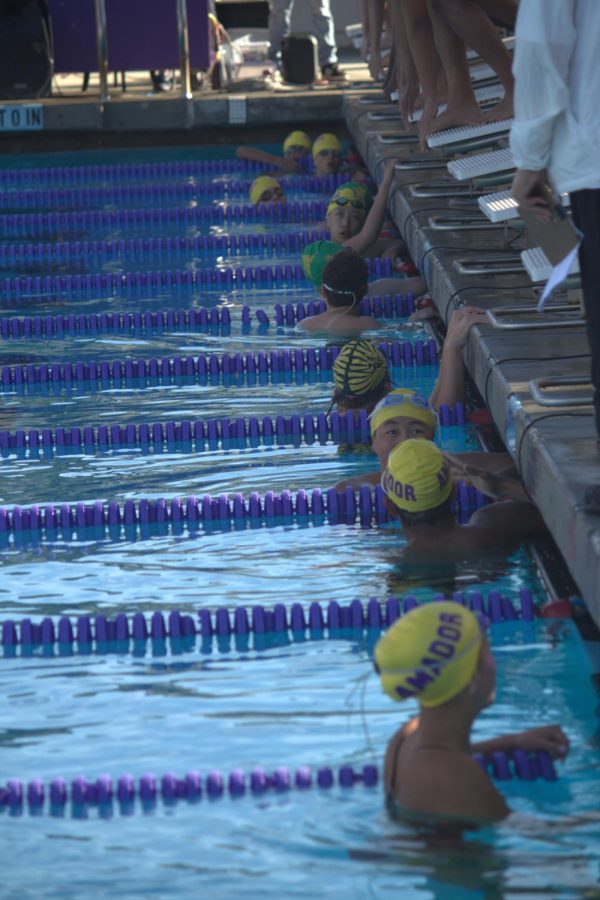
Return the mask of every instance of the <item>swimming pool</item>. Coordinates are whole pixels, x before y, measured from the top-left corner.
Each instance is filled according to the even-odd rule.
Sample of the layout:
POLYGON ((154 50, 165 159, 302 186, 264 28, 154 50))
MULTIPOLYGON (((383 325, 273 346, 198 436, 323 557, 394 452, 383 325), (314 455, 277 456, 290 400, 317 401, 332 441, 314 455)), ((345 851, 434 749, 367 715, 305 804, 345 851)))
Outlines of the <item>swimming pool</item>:
MULTIPOLYGON (((31 653, 5 653, 0 662, 5 727, 1 741, 5 773, 22 779, 110 775, 242 769, 353 764, 377 762, 398 718, 372 678, 364 682, 375 634, 362 633, 269 641, 263 649, 229 640, 174 648, 168 641, 103 648, 35 647, 31 653)), ((361 787, 166 804, 125 816, 114 806, 106 819, 97 806, 56 815, 1 812, 7 896, 133 895, 152 890, 160 896, 183 896, 202 889, 210 896, 305 895, 310 889, 335 896, 393 896, 438 897, 467 896, 484 882, 499 895, 535 889, 548 896, 575 896, 598 883, 597 826, 558 836, 517 837, 503 830, 479 834, 475 842, 432 854, 421 841, 386 820, 379 790, 361 787)), ((439 592, 499 590, 517 605, 520 591, 528 586, 539 605, 545 596, 532 563, 522 550, 510 564, 493 560, 486 571, 471 564, 429 579, 410 577, 395 566, 395 551, 403 539, 397 529, 330 523, 324 518, 240 528, 183 529, 153 536, 74 534, 70 538, 27 535, 8 541, 2 555, 1 620, 179 610, 335 601, 408 593, 426 599, 439 592)), ((335 442, 273 441, 224 447, 223 441, 61 450, 28 447, 3 452, 1 502, 5 507, 150 498, 328 488, 349 475, 373 466, 373 457, 339 452, 335 442)), ((499 658, 499 699, 482 722, 481 737, 555 720, 565 724, 574 751, 554 783, 507 782, 508 799, 518 810, 544 817, 593 807, 598 759, 596 703, 576 632, 569 622, 493 624, 491 640, 499 658)), ((222 377, 40 386, 3 388, 0 429, 19 430, 238 417, 317 414, 326 408, 331 392, 330 375, 319 370, 303 378, 234 379, 225 387, 222 377)), ((290 327, 241 322, 241 306, 270 309, 274 301, 294 303, 314 297, 306 284, 271 279, 268 283, 207 291, 196 284, 143 296, 25 294, 5 315, 124 311, 229 305, 231 328, 200 333, 178 330, 2 341, 2 364, 164 357, 226 351, 239 353, 315 347, 316 342, 290 327)), ((394 367, 396 382, 428 392, 435 378, 435 365, 394 367)), ((424 329, 390 320, 383 334, 385 340, 426 341, 424 329)), ((473 431, 460 425, 442 429, 444 445, 456 450, 476 446, 473 431)), ((279 225, 262 222, 263 233, 275 233, 279 225)))

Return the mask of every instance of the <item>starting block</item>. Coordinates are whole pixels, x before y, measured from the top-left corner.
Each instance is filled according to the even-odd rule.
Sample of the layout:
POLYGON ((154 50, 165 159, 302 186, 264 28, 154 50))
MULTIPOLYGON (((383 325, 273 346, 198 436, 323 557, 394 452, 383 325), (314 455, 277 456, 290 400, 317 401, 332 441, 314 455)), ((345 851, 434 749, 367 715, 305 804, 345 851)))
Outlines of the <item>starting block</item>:
POLYGON ((512 119, 507 119, 494 122, 488 122, 477 125, 467 125, 442 131, 429 135, 427 139, 427 143, 429 147, 437 147, 469 140, 489 135, 499 135, 504 133, 508 133, 511 125, 512 119))
MULTIPOLYGON (((523 265, 532 281, 537 282, 544 282, 549 279, 553 269, 552 265, 543 251, 539 246, 522 251, 521 258, 523 265)), ((569 272, 570 275, 579 274, 579 262, 576 256, 569 272)))
POLYGON ((479 207, 484 214, 491 222, 498 223, 518 218, 518 210, 517 203, 511 196, 509 191, 502 191, 478 197, 478 203, 479 207))
POLYGON ((515 169, 514 160, 510 149, 506 148, 486 153, 465 157, 449 161, 447 167, 450 174, 458 181, 469 180, 473 178, 515 169))

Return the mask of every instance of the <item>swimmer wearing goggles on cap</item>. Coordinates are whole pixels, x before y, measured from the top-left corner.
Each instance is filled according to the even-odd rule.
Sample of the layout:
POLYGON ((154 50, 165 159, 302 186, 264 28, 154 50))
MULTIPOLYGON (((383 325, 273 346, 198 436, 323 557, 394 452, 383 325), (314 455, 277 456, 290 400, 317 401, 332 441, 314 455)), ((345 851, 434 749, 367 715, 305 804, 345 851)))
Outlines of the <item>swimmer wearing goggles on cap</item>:
MULTIPOLYGON (((330 233, 331 241, 353 250, 361 256, 372 257, 384 255, 395 255, 406 250, 404 241, 393 239, 379 239, 386 214, 388 195, 394 178, 396 159, 386 161, 381 182, 374 199, 362 184, 349 182, 338 187, 327 207, 325 226, 330 233)), ((402 282, 402 290, 420 295, 426 289, 423 281, 419 276, 402 282)), ((400 284, 399 280, 389 278, 384 292, 394 292, 400 284)))
POLYGON ((268 203, 285 202, 284 192, 282 188, 280 185, 263 191, 258 200, 259 203, 268 203))
POLYGON ((472 726, 479 713, 493 702, 496 688, 496 665, 482 622, 464 606, 452 601, 433 601, 417 607, 395 622, 375 645, 374 664, 384 692, 395 701, 414 699, 419 703, 419 714, 397 731, 388 744, 384 766, 384 781, 388 810, 396 817, 448 827, 453 823, 462 828, 477 827, 504 819, 511 813, 507 803, 472 755, 478 753, 488 756, 497 751, 511 752, 517 749, 548 752, 553 758, 564 759, 569 751, 569 739, 559 725, 543 726, 477 743, 471 743, 472 726))
MULTIPOLYGON (((395 447, 410 439, 434 440, 437 426, 437 414, 430 401, 410 389, 390 388, 370 413, 370 425, 372 448, 379 461, 379 469, 354 476, 337 483, 336 488, 339 492, 350 486, 356 489, 362 485, 373 486, 379 484, 390 454, 395 447)), ((464 452, 445 456, 453 476, 477 487, 481 492, 494 497, 509 497, 513 499, 528 501, 517 471, 509 454, 500 452, 464 452)))
POLYGON ((264 163, 272 168, 273 174, 296 173, 306 171, 306 164, 311 154, 312 142, 309 136, 304 131, 294 131, 287 136, 283 143, 283 156, 278 156, 258 148, 242 146, 238 147, 236 151, 237 158, 251 161, 264 163))

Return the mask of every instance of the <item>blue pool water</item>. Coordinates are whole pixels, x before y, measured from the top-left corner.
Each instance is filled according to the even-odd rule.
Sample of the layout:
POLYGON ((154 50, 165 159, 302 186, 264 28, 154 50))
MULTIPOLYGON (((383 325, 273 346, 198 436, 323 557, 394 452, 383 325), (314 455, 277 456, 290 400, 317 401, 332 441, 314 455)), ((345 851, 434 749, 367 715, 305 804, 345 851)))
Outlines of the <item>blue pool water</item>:
MULTIPOLYGON (((152 812, 103 818, 93 806, 82 820, 67 810, 62 818, 0 812, 0 859, 4 860, 2 897, 166 896, 322 896, 429 898, 526 896, 593 897, 599 880, 598 824, 554 832, 543 825, 525 835, 507 826, 481 833, 456 846, 432 850, 420 836, 386 819, 380 789, 354 788, 157 806, 152 812)), ((65 777, 175 772, 332 765, 380 762, 387 738, 412 708, 389 705, 369 671, 374 634, 333 639, 277 642, 262 650, 199 644, 176 654, 171 647, 148 644, 136 653, 117 648, 109 654, 34 650, 31 656, 0 656, 0 749, 4 778, 65 777)), ((497 589, 517 603, 521 589, 529 587, 538 606, 546 596, 534 566, 523 548, 509 558, 461 564, 451 571, 408 572, 398 567, 399 529, 310 522, 269 527, 191 532, 150 537, 12 541, 0 554, 0 620, 176 609, 192 613, 199 609, 379 597, 409 593, 426 600, 439 593, 497 589)), ((0 503, 5 506, 104 500, 327 488, 350 475, 376 468, 373 455, 340 453, 334 443, 269 446, 101 450, 63 454, 45 451, 3 452, 0 503)), ((559 721, 570 735, 572 750, 555 783, 510 781, 501 787, 518 813, 554 819, 597 806, 598 736, 597 702, 580 639, 570 622, 493 624, 490 637, 498 658, 499 696, 478 725, 478 738, 559 721)), ((203 384, 188 382, 107 388, 100 385, 0 391, 0 429, 18 429, 323 412, 333 389, 328 373, 301 383, 203 384)), ((125 358, 320 346, 324 343, 293 328, 240 326, 239 309, 315 298, 307 284, 281 284, 249 290, 182 290, 175 296, 75 299, 35 296, 4 303, 4 316, 228 305, 233 316, 230 333, 176 333, 0 342, 2 363, 125 358)), ((435 366, 395 368, 394 382, 428 393, 435 381, 435 366)), ((442 427, 437 439, 449 450, 476 449, 476 434, 468 427, 442 427)), ((414 341, 428 337, 423 327, 390 320, 377 336, 414 341)), ((164 151, 103 154, 100 161, 165 158, 164 151)), ((39 164, 81 164, 95 157, 82 153, 39 159, 39 164)), ((197 155, 189 150, 168 152, 178 159, 197 155)))

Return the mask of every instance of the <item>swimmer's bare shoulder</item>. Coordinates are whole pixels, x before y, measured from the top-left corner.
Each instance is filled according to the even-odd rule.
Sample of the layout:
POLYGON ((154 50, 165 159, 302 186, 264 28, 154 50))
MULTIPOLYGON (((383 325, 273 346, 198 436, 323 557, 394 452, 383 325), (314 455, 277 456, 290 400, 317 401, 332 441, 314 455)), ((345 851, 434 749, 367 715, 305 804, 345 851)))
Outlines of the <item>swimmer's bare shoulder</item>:
POLYGON ((323 330, 324 324, 327 320, 323 318, 326 315, 322 313, 300 320, 297 324, 298 329, 313 333, 323 330))
POLYGON ((302 320, 298 323, 298 327, 310 333, 349 338, 361 335, 364 331, 381 328, 382 324, 377 320, 371 317, 355 316, 332 311, 328 311, 302 320))
POLYGON ((392 796, 399 808, 407 813, 412 812, 476 824, 486 824, 503 820, 510 811, 502 796, 469 753, 464 753, 443 748, 424 748, 417 745, 411 732, 415 730, 413 720, 396 733, 388 745, 384 767, 384 782, 388 796, 392 796))

